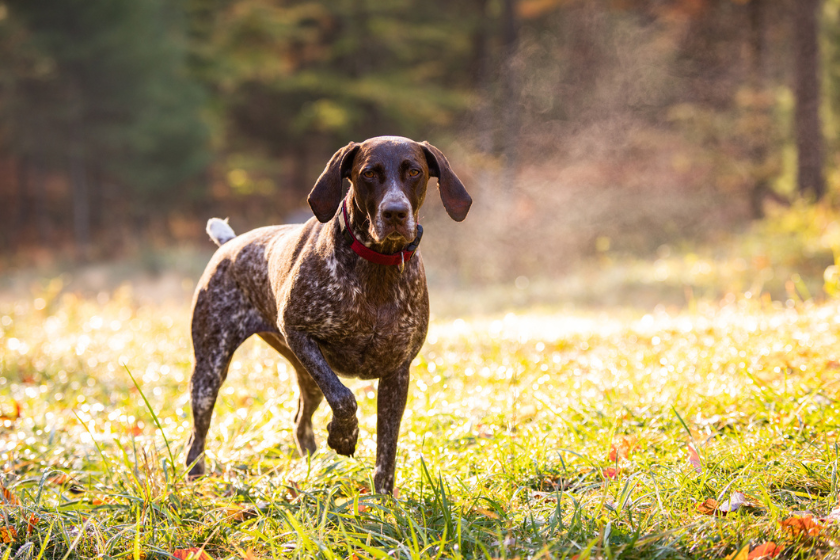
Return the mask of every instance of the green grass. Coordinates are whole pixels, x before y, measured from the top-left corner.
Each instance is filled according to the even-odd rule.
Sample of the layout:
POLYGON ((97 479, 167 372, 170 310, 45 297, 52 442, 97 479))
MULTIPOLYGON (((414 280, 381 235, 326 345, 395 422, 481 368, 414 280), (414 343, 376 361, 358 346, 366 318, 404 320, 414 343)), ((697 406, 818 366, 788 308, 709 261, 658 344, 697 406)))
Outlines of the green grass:
POLYGON ((125 290, 118 290, 105 301, 52 293, 0 307, 0 411, 0 466, 5 486, 21 503, 4 505, 0 524, 16 528, 9 558, 165 558, 177 549, 202 546, 214 558, 240 558, 250 549, 254 558, 566 558, 722 558, 745 545, 771 540, 785 546, 785 558, 831 555, 840 532, 828 525, 817 537, 795 539, 781 530, 780 522, 799 511, 825 517, 837 504, 840 367, 840 307, 835 303, 770 303, 765 299, 733 298, 719 305, 701 304, 684 314, 530 314, 434 321, 427 342, 412 369, 413 380, 400 438, 396 499, 370 494, 375 445, 375 387, 367 382, 347 381, 358 397, 361 432, 356 458, 339 457, 325 447, 326 406, 314 417, 320 450, 309 462, 296 456, 290 431, 296 396, 286 362, 260 341, 251 340, 238 351, 216 408, 208 449, 210 477, 188 484, 182 462, 190 424, 187 388, 190 366, 187 306, 136 305, 125 290), (760 506, 725 516, 702 515, 695 506, 708 498, 726 499, 734 489, 754 496, 760 506), (638 442, 627 458, 608 459, 611 442, 624 434, 638 442), (688 462, 688 444, 696 446, 702 463, 700 473, 688 462), (76 481, 60 483, 61 472, 76 481), (612 479, 605 468, 620 470, 612 479))
POLYGON ((339 457, 324 446, 329 410, 323 405, 314 418, 320 450, 310 461, 297 457, 290 430, 297 398, 288 364, 264 343, 251 339, 237 353, 216 408, 208 449, 209 477, 187 483, 183 461, 190 420, 187 385, 190 372, 189 295, 192 260, 178 257, 159 281, 142 280, 130 261, 110 273, 80 269, 49 282, 24 272, 0 279, 0 482, 8 491, 0 508, 0 559, 168 558, 178 550, 202 547, 213 558, 500 558, 722 558, 771 540, 783 548, 782 558, 837 557, 840 529, 832 521, 839 497, 840 303, 822 297, 821 289, 840 295, 840 273, 822 274, 840 252, 840 216, 828 206, 799 206, 777 212, 739 234, 702 246, 662 247, 651 260, 606 252, 563 277, 464 290, 436 288, 432 296, 435 315, 426 345, 414 364, 408 408, 402 423, 395 498, 371 494, 375 441, 375 383, 348 380, 359 401, 360 439, 355 458, 339 457), (735 490, 749 495, 754 506, 724 516, 702 514, 696 506, 711 498, 723 503, 735 490), (808 515, 820 524, 811 536, 795 536, 781 522, 808 515), (136 290, 106 288, 112 275, 118 283, 130 277, 136 290))

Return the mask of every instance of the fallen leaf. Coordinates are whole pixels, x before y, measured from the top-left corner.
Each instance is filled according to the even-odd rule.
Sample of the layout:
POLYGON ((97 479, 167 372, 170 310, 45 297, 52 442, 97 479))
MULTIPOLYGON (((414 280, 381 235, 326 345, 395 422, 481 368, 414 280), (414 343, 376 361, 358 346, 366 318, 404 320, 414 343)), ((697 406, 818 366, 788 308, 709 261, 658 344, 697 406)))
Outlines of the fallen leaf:
POLYGON ((28 520, 27 525, 27 534, 33 534, 31 533, 35 530, 37 523, 38 525, 39 519, 34 514, 31 514, 28 520))
POLYGON ((725 560, 748 560, 749 547, 744 547, 739 550, 725 557, 725 560))
POLYGON ((251 549, 249 549, 243 554, 242 559, 243 560, 261 560, 256 556, 251 549))
MULTIPOLYGON (((21 406, 17 400, 12 399, 12 411, 8 414, 4 411, 0 415, 0 419, 5 420, 10 420, 14 421, 21 417, 21 406)), ((3 410, 7 407, 2 407, 3 410)))
POLYGON ((106 505, 114 503, 114 499, 109 497, 95 497, 91 499, 91 504, 95 506, 102 505, 106 505))
POLYGON ((608 468, 603 469, 602 473, 606 478, 614 479, 620 474, 621 470, 620 468, 610 467, 606 467, 608 468))
POLYGON ((781 529, 795 537, 806 536, 818 536, 822 530, 822 526, 814 520, 812 516, 794 516, 780 522, 781 529))
POLYGON ((766 542, 755 547, 748 555, 748 560, 763 560, 773 558, 779 555, 782 549, 773 542, 766 542))
POLYGON ((48 480, 52 484, 62 486, 67 486, 69 491, 72 493, 79 494, 85 492, 82 486, 70 476, 64 473, 60 473, 48 480))
POLYGON ((17 537, 17 532, 14 526, 6 526, 4 527, 0 527, 0 539, 4 543, 12 543, 17 537))
POLYGON ((197 548, 191 548, 187 549, 178 549, 172 552, 172 556, 180 560, 213 560, 203 549, 197 548))
POLYGON ((143 433, 143 428, 136 424, 130 426, 126 426, 125 429, 126 434, 135 437, 141 436, 143 433))
POLYGON ((749 496, 739 491, 733 491, 730 495, 730 499, 722 503, 718 506, 718 510, 725 513, 729 513, 734 512, 743 507, 746 508, 753 508, 758 507, 758 503, 756 499, 749 496))
POLYGON ((472 511, 478 514, 491 519, 497 519, 500 517, 496 513, 490 510, 484 508, 478 507, 474 507, 472 511))
POLYGON ((622 435, 615 438, 612 443, 608 455, 608 460, 614 462, 618 459, 625 459, 637 448, 637 440, 636 436, 626 436, 622 435))
POLYGON ((709 498, 704 501, 705 502, 695 504, 695 506, 698 512, 705 515, 716 515, 718 507, 718 503, 715 499, 709 498))
POLYGON ((223 513, 226 519, 232 521, 240 521, 240 522, 245 520, 245 509, 238 507, 230 507, 226 508, 223 508, 223 513))
POLYGON ((60 473, 55 476, 49 479, 50 484, 63 485, 74 480, 70 477, 64 473, 60 473))
POLYGON ((295 481, 290 481, 287 483, 287 487, 292 500, 295 500, 299 495, 300 489, 298 485, 295 481))
POLYGON ((695 449, 691 446, 688 446, 688 461, 692 466, 696 472, 700 473, 703 469, 701 460, 695 449))
POLYGON ((0 484, 0 489, 2 489, 2 495, 5 502, 10 505, 20 505, 20 501, 17 496, 4 486, 0 484))
POLYGON ((475 427, 477 434, 478 438, 494 438, 494 431, 492 426, 487 426, 481 423, 477 423, 475 427))
POLYGON ((393 493, 393 497, 395 498, 399 498, 400 492, 399 487, 395 487, 393 493))

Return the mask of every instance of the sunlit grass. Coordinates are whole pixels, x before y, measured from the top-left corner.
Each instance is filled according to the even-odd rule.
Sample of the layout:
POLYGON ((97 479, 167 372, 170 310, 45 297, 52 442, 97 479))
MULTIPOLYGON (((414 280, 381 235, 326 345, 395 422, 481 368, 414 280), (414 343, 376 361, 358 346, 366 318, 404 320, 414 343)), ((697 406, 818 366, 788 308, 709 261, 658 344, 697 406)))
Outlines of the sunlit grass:
POLYGON ((814 537, 798 540, 781 530, 780 521, 803 512, 825 517, 837 504, 840 373, 840 308, 837 304, 773 303, 761 298, 734 298, 679 314, 530 314, 434 321, 426 344, 413 366, 410 399, 401 430, 396 500, 370 494, 375 446, 375 383, 348 380, 360 403, 360 440, 355 458, 338 457, 325 447, 326 406, 314 416, 320 451, 309 461, 297 457, 290 430, 296 399, 289 366, 265 344, 252 339, 238 351, 217 405, 208 445, 208 466, 212 475, 196 483, 185 482, 183 460, 190 423, 187 389, 191 358, 187 306, 138 306, 126 289, 90 300, 50 292, 0 308, 0 453, 5 485, 14 496, 2 509, 3 524, 17 533, 6 546, 21 558, 166 557, 177 549, 203 547, 214 558, 241 558, 250 549, 254 558, 491 558, 572 557, 637 558, 724 557, 743 546, 771 540, 785 547, 785 557, 814 557, 831 553, 837 532, 829 526, 814 537), (725 516, 702 515, 695 506, 707 498, 725 499, 733 489, 752 495, 760 506, 725 516), (631 441, 629 456, 609 459, 611 443, 625 435, 631 441), (129 371, 162 424, 161 435, 129 371), (699 451, 700 469, 689 463, 689 444, 699 451))

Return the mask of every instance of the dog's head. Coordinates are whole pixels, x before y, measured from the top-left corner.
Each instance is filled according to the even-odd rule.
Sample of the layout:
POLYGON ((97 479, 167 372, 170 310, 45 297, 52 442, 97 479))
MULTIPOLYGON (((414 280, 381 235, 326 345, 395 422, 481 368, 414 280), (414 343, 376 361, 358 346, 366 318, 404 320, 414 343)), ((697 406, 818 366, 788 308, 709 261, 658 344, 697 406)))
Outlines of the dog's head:
POLYGON ((361 143, 352 142, 335 153, 318 179, 307 200, 316 216, 323 224, 334 217, 342 199, 342 180, 347 177, 352 185, 351 193, 355 206, 364 213, 368 223, 368 232, 375 243, 383 243, 387 240, 402 243, 412 242, 416 236, 418 212, 424 200, 429 177, 436 177, 444 207, 452 219, 460 222, 466 217, 472 201, 461 182, 452 170, 445 156, 436 148, 426 142, 419 143, 403 137, 385 136, 369 139, 361 143))

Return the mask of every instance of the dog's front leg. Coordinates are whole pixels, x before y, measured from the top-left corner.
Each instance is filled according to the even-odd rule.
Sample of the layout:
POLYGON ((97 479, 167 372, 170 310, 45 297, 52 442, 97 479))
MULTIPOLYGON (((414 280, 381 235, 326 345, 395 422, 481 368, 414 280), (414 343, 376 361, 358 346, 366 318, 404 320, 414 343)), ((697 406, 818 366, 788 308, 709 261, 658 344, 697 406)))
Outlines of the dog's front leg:
POLYGON ((359 430, 356 416, 357 404, 353 392, 343 385, 327 363, 320 350, 316 341, 306 334, 299 331, 287 330, 284 334, 289 347, 297 357, 321 390, 333 413, 333 419, 327 424, 328 434, 328 445, 338 453, 344 455, 352 455, 355 451, 359 430))
POLYGON ((396 455, 400 424, 406 405, 409 381, 409 367, 407 365, 390 375, 379 380, 377 407, 377 442, 376 465, 374 480, 375 492, 393 494, 395 473, 396 455))

